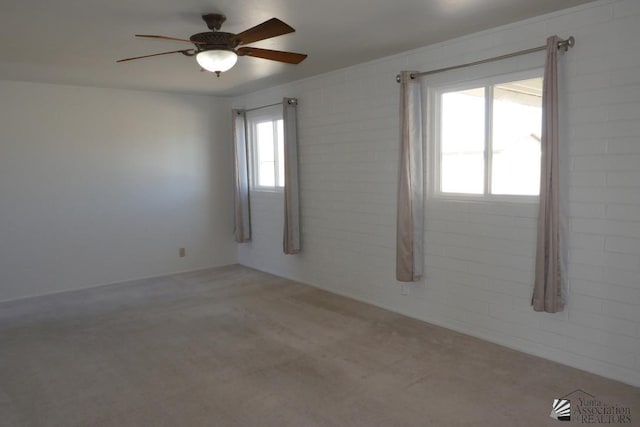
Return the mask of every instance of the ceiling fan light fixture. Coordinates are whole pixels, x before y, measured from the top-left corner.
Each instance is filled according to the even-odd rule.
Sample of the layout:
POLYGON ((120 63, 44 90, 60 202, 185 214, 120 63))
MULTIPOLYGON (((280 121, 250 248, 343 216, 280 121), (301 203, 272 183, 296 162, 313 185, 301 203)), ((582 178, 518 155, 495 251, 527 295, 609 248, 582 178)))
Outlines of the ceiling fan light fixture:
POLYGON ((245 45, 252 43, 291 33, 295 31, 291 26, 276 18, 272 18, 237 34, 220 31, 221 24, 226 20, 225 16, 220 14, 207 14, 202 16, 210 31, 193 34, 188 39, 148 34, 136 34, 136 37, 143 38, 188 43, 193 46, 189 49, 184 49, 139 56, 117 60, 118 63, 128 61, 179 53, 189 57, 196 56, 197 63, 201 66, 201 71, 209 71, 214 73, 219 77, 221 73, 233 68, 239 56, 246 56, 274 61, 289 64, 298 64, 306 58, 306 54, 257 48, 245 45))
POLYGON ((204 69, 208 71, 214 72, 219 75, 219 73, 227 71, 233 67, 237 61, 237 56, 236 51, 224 49, 213 49, 199 52, 196 56, 196 59, 199 65, 204 69))

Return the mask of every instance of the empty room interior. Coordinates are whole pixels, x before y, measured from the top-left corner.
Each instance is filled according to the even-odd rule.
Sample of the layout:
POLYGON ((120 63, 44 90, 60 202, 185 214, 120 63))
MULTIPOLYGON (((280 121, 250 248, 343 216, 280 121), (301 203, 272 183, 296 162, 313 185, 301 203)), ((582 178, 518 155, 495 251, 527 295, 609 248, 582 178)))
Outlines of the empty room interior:
POLYGON ((640 425, 640 0, 452 0, 252 1, 138 0, 86 1, 2 0, 0 10, 0 426, 491 426, 640 425))

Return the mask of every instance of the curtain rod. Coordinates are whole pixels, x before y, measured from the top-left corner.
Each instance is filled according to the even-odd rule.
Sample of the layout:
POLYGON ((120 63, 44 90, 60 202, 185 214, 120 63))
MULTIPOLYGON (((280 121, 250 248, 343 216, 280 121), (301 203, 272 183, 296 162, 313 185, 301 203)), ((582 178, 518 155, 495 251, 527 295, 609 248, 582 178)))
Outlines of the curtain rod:
POLYGON ((282 105, 282 102, 278 102, 278 103, 271 104, 253 108, 244 110, 241 111, 248 112, 249 112, 267 108, 279 105, 282 105))
MULTIPOLYGON (((249 112, 267 108, 280 105, 283 105, 283 102, 277 102, 279 103, 275 103, 262 106, 249 109, 237 109, 244 112, 249 112)), ((297 104, 297 98, 285 98, 287 99, 287 103, 291 105, 297 104)))
MULTIPOLYGON (((536 52, 541 51, 546 49, 546 45, 537 47, 511 53, 486 59, 464 64, 444 68, 422 72, 417 73, 413 73, 410 75, 411 79, 422 76, 434 74, 477 65, 523 55, 536 52)), ((571 36, 566 40, 560 40, 558 43, 558 48, 562 49, 566 52, 571 47, 575 46, 575 38, 571 36)), ((396 80, 399 84, 401 82, 400 75, 396 75, 396 80)))

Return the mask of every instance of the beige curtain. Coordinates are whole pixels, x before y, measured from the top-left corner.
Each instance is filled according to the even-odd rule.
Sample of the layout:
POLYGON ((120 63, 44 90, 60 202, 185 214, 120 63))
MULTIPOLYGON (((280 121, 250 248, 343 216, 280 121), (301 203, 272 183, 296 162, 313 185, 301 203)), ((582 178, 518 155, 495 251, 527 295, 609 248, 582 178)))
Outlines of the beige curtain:
POLYGON ((246 131, 246 116, 244 111, 240 110, 233 110, 233 133, 234 155, 234 218, 235 228, 234 233, 236 242, 242 243, 251 241, 250 203, 249 198, 249 178, 246 131))
POLYGON ((297 129, 297 99, 293 98, 283 98, 283 105, 284 141, 284 171, 285 175, 284 198, 285 207, 283 245, 283 250, 285 254, 296 254, 301 251, 300 230, 300 216, 299 193, 298 170, 298 152, 297 129))
POLYGON ((563 288, 562 283, 561 226, 559 190, 558 86, 558 36, 552 36, 547 39, 547 52, 543 88, 543 111, 541 149, 541 176, 535 278, 532 300, 532 304, 535 311, 542 311, 553 313, 561 311, 564 305, 563 288))
POLYGON ((397 195, 397 231, 396 254, 396 277, 398 281, 410 282, 419 280, 422 274, 424 258, 423 249, 424 197, 423 186, 423 159, 422 112, 421 88, 417 79, 412 79, 411 74, 416 72, 403 71, 401 75, 400 114, 400 154, 399 177, 397 195))

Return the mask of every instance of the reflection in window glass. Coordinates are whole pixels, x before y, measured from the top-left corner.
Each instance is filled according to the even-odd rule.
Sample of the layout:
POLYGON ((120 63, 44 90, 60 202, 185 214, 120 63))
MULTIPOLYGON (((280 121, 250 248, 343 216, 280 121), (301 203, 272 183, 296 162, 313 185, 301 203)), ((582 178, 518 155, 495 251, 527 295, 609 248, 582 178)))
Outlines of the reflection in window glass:
POLYGON ((535 195, 539 194, 540 158, 541 153, 540 142, 542 107, 542 78, 500 84, 494 87, 493 107, 492 170, 492 194, 504 194, 535 195))

